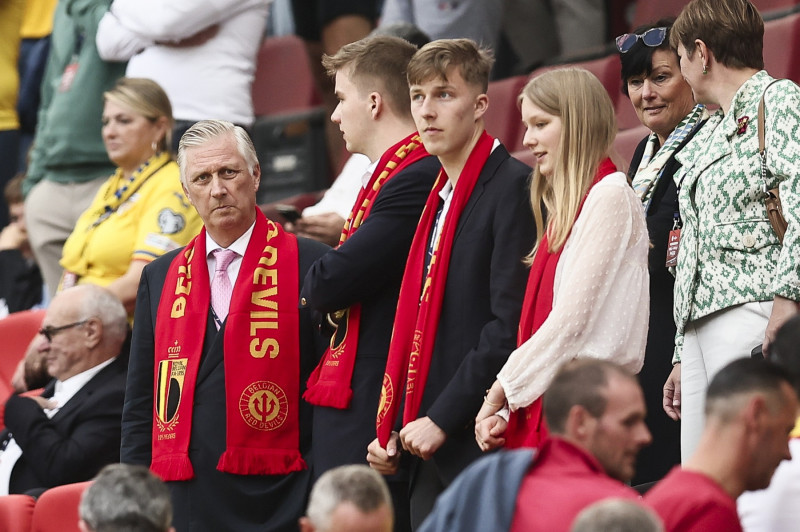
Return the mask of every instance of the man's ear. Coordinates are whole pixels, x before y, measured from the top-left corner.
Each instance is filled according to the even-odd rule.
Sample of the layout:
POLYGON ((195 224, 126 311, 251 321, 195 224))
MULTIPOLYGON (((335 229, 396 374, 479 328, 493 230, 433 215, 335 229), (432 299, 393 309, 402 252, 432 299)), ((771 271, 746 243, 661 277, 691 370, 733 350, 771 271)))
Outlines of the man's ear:
POLYGON ((475 104, 474 118, 477 120, 483 117, 489 106, 489 100, 487 94, 481 94, 476 97, 475 104))
POLYGON ((371 108, 371 118, 374 120, 378 119, 384 111, 385 102, 382 97, 380 93, 376 92, 372 92, 369 96, 369 101, 371 108))
POLYGON ((100 343, 103 337, 103 322, 98 317, 93 317, 88 320, 84 327, 87 335, 87 343, 91 349, 100 343))
POLYGON ((300 532, 314 532, 315 528, 309 519, 309 518, 304 516, 304 517, 299 518, 298 523, 300 532))
POLYGON ((565 425, 565 435, 579 442, 584 442, 590 434, 592 424, 596 423, 596 419, 581 405, 573 405, 569 411, 565 425))
POLYGON ((254 186, 255 184, 254 190, 257 192, 259 188, 260 184, 261 171, 259 162, 258 164, 257 162, 252 173, 254 180, 254 186))

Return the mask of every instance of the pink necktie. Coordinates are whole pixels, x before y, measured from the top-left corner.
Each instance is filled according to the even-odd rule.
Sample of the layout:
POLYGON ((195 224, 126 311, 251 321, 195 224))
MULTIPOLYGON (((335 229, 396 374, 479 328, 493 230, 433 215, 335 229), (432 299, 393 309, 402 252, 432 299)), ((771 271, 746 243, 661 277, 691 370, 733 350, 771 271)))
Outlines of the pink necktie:
POLYGON ((230 301, 232 294, 232 286, 226 270, 230 264, 238 255, 235 251, 218 248, 212 252, 215 258, 215 274, 211 284, 211 303, 215 316, 215 323, 218 330, 226 318, 229 310, 230 301))

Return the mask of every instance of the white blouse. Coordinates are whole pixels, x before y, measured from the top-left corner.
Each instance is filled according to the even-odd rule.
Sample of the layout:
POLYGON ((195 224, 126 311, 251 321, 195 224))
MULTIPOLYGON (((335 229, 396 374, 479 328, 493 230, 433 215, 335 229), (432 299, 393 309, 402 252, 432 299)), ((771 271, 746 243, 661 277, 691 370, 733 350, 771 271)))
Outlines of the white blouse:
POLYGON ((604 178, 592 188, 570 234, 556 268, 552 311, 537 332, 512 353, 498 376, 511 410, 529 405, 544 393, 562 364, 577 357, 588 357, 612 361, 635 373, 642 368, 648 327, 649 310, 648 235, 642 203, 630 187, 624 174, 617 172, 604 178))

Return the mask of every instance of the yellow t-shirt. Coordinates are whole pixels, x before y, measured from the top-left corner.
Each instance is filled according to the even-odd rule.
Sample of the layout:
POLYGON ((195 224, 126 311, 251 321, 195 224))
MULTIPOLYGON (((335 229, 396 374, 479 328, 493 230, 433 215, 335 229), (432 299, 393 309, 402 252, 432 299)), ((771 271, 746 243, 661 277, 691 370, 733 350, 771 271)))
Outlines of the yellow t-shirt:
POLYGON ((26 0, 24 14, 20 31, 22 39, 38 39, 48 35, 52 32, 54 13, 57 2, 57 0, 26 0))
POLYGON ((798 418, 796 422, 795 426, 790 435, 792 438, 796 438, 800 437, 800 418, 798 418))
POLYGON ((18 60, 20 41, 19 32, 23 14, 24 0, 6 0, 0 2, 0 131, 14 130, 19 128, 19 124, 16 110, 17 98, 19 87, 18 60))
POLYGON ((148 162, 154 168, 160 168, 137 187, 134 182, 128 196, 103 220, 99 222, 105 207, 123 182, 120 172, 111 177, 100 189, 89 208, 81 215, 72 233, 64 245, 61 263, 65 270, 78 276, 78 284, 90 283, 105 286, 123 275, 133 260, 151 261, 169 251, 184 245, 202 229, 202 221, 183 193, 180 183, 178 165, 163 154, 148 162))

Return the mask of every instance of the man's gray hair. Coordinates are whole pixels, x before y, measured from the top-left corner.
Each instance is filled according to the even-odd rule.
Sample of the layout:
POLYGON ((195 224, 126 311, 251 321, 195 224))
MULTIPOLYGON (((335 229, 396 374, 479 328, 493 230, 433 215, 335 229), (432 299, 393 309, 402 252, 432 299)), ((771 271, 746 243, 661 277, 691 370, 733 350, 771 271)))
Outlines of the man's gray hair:
POLYGON ((169 491, 164 483, 144 466, 124 464, 112 464, 103 468, 83 495, 79 507, 80 518, 95 532, 167 532, 170 528, 173 514, 169 491))
POLYGON ((659 518, 649 509, 633 501, 613 498, 600 501, 589 506, 580 512, 573 523, 570 532, 664 532, 664 527, 659 518))
POLYGON ((346 465, 329 470, 318 479, 311 492, 306 515, 319 532, 325 532, 329 530, 331 515, 340 504, 348 502, 354 505, 363 513, 371 513, 386 505, 393 513, 391 497, 386 483, 380 474, 365 465, 346 465))
POLYGON ((105 288, 95 285, 86 284, 73 287, 63 291, 62 293, 75 292, 75 296, 79 297, 77 310, 78 320, 87 320, 91 318, 98 318, 103 324, 104 341, 124 341, 128 330, 127 313, 122 303, 115 295, 105 288))
POLYGON ((180 170, 180 177, 182 185, 187 186, 186 173, 186 149, 201 146, 213 139, 227 135, 234 135, 239 153, 244 159, 251 174, 255 171, 258 161, 254 145, 248 133, 241 127, 227 121, 219 120, 203 120, 194 124, 184 133, 179 142, 177 160, 180 170))

